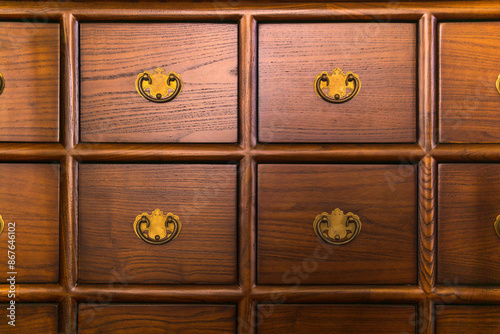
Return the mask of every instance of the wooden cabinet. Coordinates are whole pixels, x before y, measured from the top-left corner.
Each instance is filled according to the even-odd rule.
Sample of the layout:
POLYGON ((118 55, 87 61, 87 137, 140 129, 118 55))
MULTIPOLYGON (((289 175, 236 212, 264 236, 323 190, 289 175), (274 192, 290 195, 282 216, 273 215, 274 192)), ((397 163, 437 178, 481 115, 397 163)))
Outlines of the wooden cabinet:
POLYGON ((261 2, 238 1, 102 1, 21 1, 0 3, 0 74, 0 207, 0 304, 0 332, 39 333, 399 333, 498 333, 500 218, 500 144, 496 130, 500 118, 499 1, 362 1, 322 2, 301 0, 261 2), (15 301, 16 328, 8 324, 8 306, 15 301))

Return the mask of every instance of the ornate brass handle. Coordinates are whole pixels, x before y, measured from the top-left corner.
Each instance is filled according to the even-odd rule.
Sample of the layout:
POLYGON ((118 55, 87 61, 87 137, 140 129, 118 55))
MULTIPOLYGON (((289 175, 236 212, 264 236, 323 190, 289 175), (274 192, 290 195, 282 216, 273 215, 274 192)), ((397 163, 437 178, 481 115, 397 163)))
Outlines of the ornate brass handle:
POLYGON ((495 221, 494 223, 494 227, 495 231, 500 238, 500 215, 498 216, 497 216, 495 221))
POLYGON ((345 214, 340 209, 336 208, 331 214, 324 212, 316 216, 316 217, 313 223, 313 227, 316 234, 325 242, 336 245, 340 245, 348 243, 354 239, 360 233, 361 227, 361 222, 358 215, 354 215, 351 211, 345 214))
POLYGON ((500 95, 500 75, 499 75, 497 80, 496 83, 496 88, 500 95))
POLYGON ((330 75, 325 71, 317 75, 314 82, 314 87, 316 94, 326 101, 332 103, 343 103, 349 101, 358 94, 361 86, 361 82, 358 75, 351 72, 344 74, 342 70, 338 68, 335 68, 330 75), (324 89, 328 89, 328 94, 325 94, 324 89))
POLYGON ((138 75, 136 81, 136 89, 141 96, 150 101, 158 103, 164 103, 172 100, 182 91, 182 83, 180 75, 172 71, 167 74, 160 66, 159 68, 155 69, 153 73, 146 71, 138 75), (149 93, 145 91, 149 89, 149 93))
POLYGON ((164 214, 161 210, 157 209, 150 214, 146 213, 137 216, 133 225, 136 235, 142 240, 150 244, 159 245, 164 244, 174 239, 179 235, 181 228, 181 223, 178 216, 171 213, 164 214))
POLYGON ((5 226, 5 224, 3 220, 1 214, 0 217, 0 235, 3 231, 5 226))
POLYGON ((0 94, 2 93, 5 87, 5 80, 2 73, 0 73, 0 94))

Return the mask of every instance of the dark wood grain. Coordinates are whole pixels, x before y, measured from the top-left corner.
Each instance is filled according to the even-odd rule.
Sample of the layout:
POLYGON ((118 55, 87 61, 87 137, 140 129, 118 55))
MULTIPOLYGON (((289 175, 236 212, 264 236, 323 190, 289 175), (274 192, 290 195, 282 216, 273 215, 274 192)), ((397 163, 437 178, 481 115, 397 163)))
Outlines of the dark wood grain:
POLYGON ((496 235, 493 225, 497 216, 500 215, 500 165, 494 164, 439 164, 438 203, 438 259, 437 284, 498 284, 500 280, 500 263, 497 256, 500 251, 500 238, 496 235))
POLYGON ((438 305, 436 308, 436 334, 482 334, 487 333, 489 334, 500 333, 500 319, 498 315, 500 312, 500 307, 496 306, 468 305, 438 305))
POLYGON ((409 305, 396 305, 392 306, 380 305, 266 305, 262 304, 257 306, 257 334, 264 334, 301 333, 299 334, 336 333, 348 334, 371 333, 398 334, 406 332, 410 333, 415 332, 414 317, 416 310, 415 306, 409 305))
POLYGON ((78 332, 83 334, 90 333, 142 333, 146 334, 167 333, 173 333, 178 334, 182 333, 197 334, 236 333, 236 307, 227 305, 111 305, 103 305, 81 304, 79 308, 78 321, 78 332))
POLYGON ((112 281, 116 284, 187 283, 236 283, 237 262, 236 247, 237 238, 236 165, 174 165, 158 164, 154 165, 138 164, 80 164, 79 169, 79 283, 108 283, 112 281), (136 216, 146 212, 150 213, 158 208, 166 213, 171 212, 178 216, 182 224, 181 232, 175 240, 163 245, 150 245, 138 238, 132 228, 136 216))
POLYGON ((500 53, 497 48, 500 43, 500 22, 456 22, 458 23, 440 23, 440 62, 439 73, 440 81, 439 86, 440 92, 439 113, 440 142, 480 143, 500 143, 500 135, 497 130, 500 125, 500 93, 496 90, 495 83, 500 73, 498 66, 500 62, 500 53))
POLYGON ((5 88, 0 97, 0 141, 33 142, 55 142, 59 140, 59 23, 7 22, 0 22, 0 43, 1 47, 0 70, 5 80, 5 88))
POLYGON ((236 24, 156 23, 82 23, 80 27, 81 83, 80 122, 81 140, 85 142, 237 142, 238 88, 238 37, 236 24), (134 85, 137 75, 147 70, 151 71, 162 66, 167 72, 174 71, 180 75, 184 84, 181 93, 171 102, 158 104, 148 101, 139 95, 134 85))
POLYGON ((416 74, 416 24, 336 23, 317 23, 313 24, 259 24, 258 127, 259 142, 415 142, 416 138, 417 83, 416 74), (332 104, 321 99, 313 89, 314 77, 323 71, 331 72, 337 66, 345 72, 351 71, 359 75, 361 83, 360 94, 344 104, 332 104))
POLYGON ((57 315, 58 309, 57 304, 16 304, 16 308, 15 313, 16 317, 15 326, 8 325, 9 318, 7 318, 8 312, 7 308, 10 304, 0 304, 0 332, 5 333, 16 333, 20 334, 33 333, 58 333, 57 315))
POLYGON ((260 284, 416 284, 416 252, 417 248, 416 223, 416 167, 411 165, 270 165, 260 164, 258 168, 257 279, 260 284), (315 217, 323 212, 331 213, 336 208, 359 215, 362 225, 361 232, 352 242, 340 246, 330 245, 318 239, 314 232, 313 223, 315 217))
POLYGON ((9 270, 7 259, 8 247, 8 226, 9 222, 15 222, 15 233, 16 279, 17 283, 58 283, 59 271, 59 173, 60 169, 58 164, 15 164, 0 164, 0 213, 5 223, 4 231, 0 236, 0 253, 3 259, 0 263, 0 278, 2 282, 6 282, 9 270))

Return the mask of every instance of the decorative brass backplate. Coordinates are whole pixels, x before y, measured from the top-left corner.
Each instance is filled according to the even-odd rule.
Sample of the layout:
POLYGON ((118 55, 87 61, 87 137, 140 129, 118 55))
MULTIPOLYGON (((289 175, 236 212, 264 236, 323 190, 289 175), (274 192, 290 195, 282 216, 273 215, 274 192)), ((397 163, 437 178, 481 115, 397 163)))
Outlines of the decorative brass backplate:
POLYGON ((5 87, 5 80, 2 73, 0 73, 0 94, 2 93, 5 87))
POLYGON ((497 80, 496 83, 496 88, 499 94, 500 94, 500 75, 499 75, 497 80))
POLYGON ((354 97, 360 92, 361 82, 358 75, 351 72, 343 73, 342 69, 336 68, 329 74, 325 71, 317 75, 314 82, 314 87, 316 94, 326 101, 332 103, 343 103, 348 101, 354 97), (328 93, 323 92, 328 88, 328 93))
POLYGON ((158 245, 166 243, 176 238, 180 232, 181 228, 181 223, 178 216, 171 213, 164 214, 162 210, 156 209, 151 215, 147 213, 143 213, 137 216, 133 225, 136 235, 142 240, 150 244, 158 245))
POLYGON ((167 74, 165 70, 159 67, 152 73, 148 71, 138 74, 136 81, 136 88, 139 94, 149 101, 160 103, 168 102, 174 99, 182 90, 182 83, 180 75, 172 71, 167 74))
POLYGON ((500 214, 496 219, 494 223, 494 227, 495 231, 500 238, 500 214))
POLYGON ((336 208, 331 214, 324 212, 316 216, 316 217, 313 223, 313 227, 315 232, 321 239, 330 244, 339 245, 345 244, 351 241, 360 233, 361 227, 361 222, 358 216, 350 212, 345 214, 340 209, 336 208))
POLYGON ((3 231, 5 226, 5 224, 3 220, 1 214, 0 217, 0 235, 3 231))

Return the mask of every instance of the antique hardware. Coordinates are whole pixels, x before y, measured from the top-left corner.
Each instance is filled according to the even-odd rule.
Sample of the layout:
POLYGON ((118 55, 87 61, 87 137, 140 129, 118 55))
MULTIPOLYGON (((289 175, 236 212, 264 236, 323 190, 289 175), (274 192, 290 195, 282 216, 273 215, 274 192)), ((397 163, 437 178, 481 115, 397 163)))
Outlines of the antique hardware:
POLYGON ((177 237, 181 229, 181 223, 178 216, 171 213, 164 214, 162 210, 156 209, 151 215, 147 213, 143 213, 137 216, 133 225, 136 235, 142 240, 150 244, 158 245, 167 243, 177 237))
POLYGON ((139 94, 149 101, 160 103, 168 102, 174 99, 182 90, 182 83, 180 75, 172 71, 167 74, 163 68, 159 67, 152 72, 146 71, 138 75, 136 81, 136 88, 139 94))
POLYGON ((0 235, 3 231, 5 226, 5 224, 3 220, 1 214, 0 217, 0 235))
POLYGON ((0 73, 0 94, 2 93, 5 87, 5 80, 2 73, 0 73))
POLYGON ((316 216, 316 217, 313 223, 313 227, 315 232, 321 239, 330 244, 339 245, 345 244, 351 241, 360 233, 361 227, 361 222, 358 215, 354 215, 351 211, 345 214, 340 209, 336 208, 331 214, 324 212, 316 216))
POLYGON ((496 83, 496 88, 500 95, 500 75, 499 75, 497 80, 496 83))
POLYGON ((495 231, 500 238, 500 214, 496 219, 494 223, 494 227, 495 231))
POLYGON ((336 68, 329 74, 325 71, 317 75, 314 82, 314 87, 316 94, 326 101, 332 103, 343 103, 349 101, 358 94, 361 86, 361 82, 358 75, 351 72, 343 73, 342 69, 336 68), (324 89, 328 89, 328 94, 325 94, 324 89))

